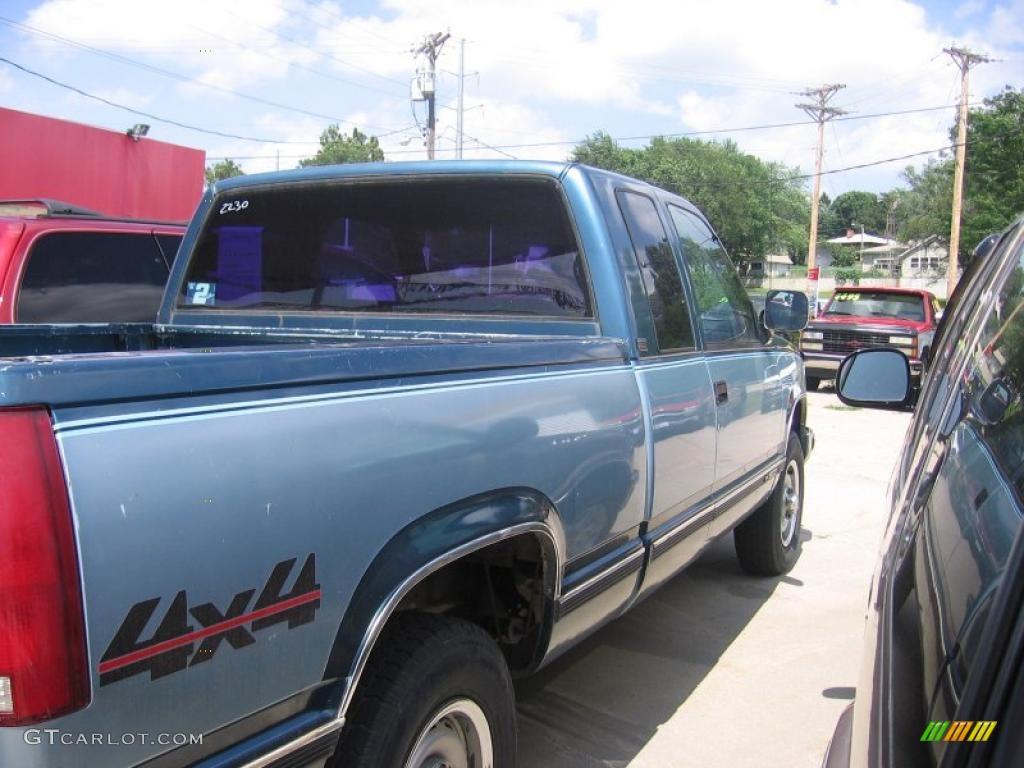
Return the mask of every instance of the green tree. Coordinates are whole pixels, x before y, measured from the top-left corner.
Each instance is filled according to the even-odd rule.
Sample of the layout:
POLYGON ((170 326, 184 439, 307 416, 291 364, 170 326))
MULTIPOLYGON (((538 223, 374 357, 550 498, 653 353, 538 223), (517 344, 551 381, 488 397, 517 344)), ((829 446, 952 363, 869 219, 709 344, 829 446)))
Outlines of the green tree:
POLYGON ((829 207, 842 231, 848 228, 857 231, 862 227, 866 230, 876 232, 884 231, 886 220, 886 211, 878 196, 870 192, 855 190, 842 193, 833 200, 829 207))
POLYGON ((963 259, 985 237, 1006 227, 1014 217, 1024 211, 1024 107, 1024 93, 1007 86, 1000 94, 984 100, 984 107, 971 111, 968 125, 964 204, 961 225, 960 255, 963 259))
POLYGON ((366 162, 378 162, 384 160, 384 154, 376 137, 369 137, 355 128, 350 135, 344 134, 335 123, 323 131, 320 137, 320 148, 314 157, 301 160, 298 166, 305 167, 366 162))
POLYGON ((572 160, 636 177, 684 196, 700 207, 712 223, 733 259, 740 263, 774 252, 787 252, 799 263, 805 259, 809 216, 809 202, 797 170, 766 162, 743 152, 731 141, 717 142, 685 138, 654 138, 647 147, 635 149, 619 147, 606 133, 600 132, 589 137, 574 149, 572 160))
POLYGON ((897 234, 899 239, 907 241, 923 239, 932 235, 938 235, 943 242, 948 242, 950 230, 953 180, 953 164, 950 158, 930 160, 920 171, 909 166, 902 174, 910 188, 906 190, 894 190, 900 202, 897 211, 897 234))
POLYGON ((819 204, 818 237, 819 241, 843 235, 845 229, 838 216, 832 207, 832 202, 826 193, 822 193, 819 204))
POLYGON ((208 184, 216 181, 238 176, 245 175, 243 170, 234 160, 227 158, 205 168, 205 177, 208 184))
MULTIPOLYGON (((1024 165, 1024 93, 1007 86, 1001 93, 984 100, 984 106, 970 111, 968 124, 964 200, 962 213, 959 258, 963 264, 968 263, 971 251, 984 237, 1005 227, 1024 209, 1024 175, 1020 170, 1024 165)), ((932 160, 921 170, 907 168, 903 175, 910 189, 893 191, 901 200, 897 210, 898 232, 900 239, 918 239, 936 234, 947 243, 950 231, 954 161, 948 152, 944 157, 932 160)), ((956 125, 950 128, 951 141, 956 142, 956 125)))

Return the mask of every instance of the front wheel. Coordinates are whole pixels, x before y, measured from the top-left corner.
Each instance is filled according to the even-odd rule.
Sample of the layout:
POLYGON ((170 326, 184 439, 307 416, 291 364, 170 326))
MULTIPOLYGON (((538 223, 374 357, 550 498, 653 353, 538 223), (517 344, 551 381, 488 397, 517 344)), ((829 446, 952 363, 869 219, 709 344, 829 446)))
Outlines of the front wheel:
POLYGON ((423 768, 438 766, 470 766, 476 768, 514 768, 516 757, 516 737, 514 692, 506 663, 494 640, 479 627, 461 619, 425 614, 412 614, 395 617, 383 633, 362 677, 333 765, 338 768, 382 766, 401 768, 423 768))
POLYGON ((734 544, 741 567, 751 574, 763 576, 779 576, 792 569, 800 555, 801 549, 800 535, 804 492, 804 458, 801 444, 796 434, 790 432, 783 472, 769 498, 734 530, 734 544))

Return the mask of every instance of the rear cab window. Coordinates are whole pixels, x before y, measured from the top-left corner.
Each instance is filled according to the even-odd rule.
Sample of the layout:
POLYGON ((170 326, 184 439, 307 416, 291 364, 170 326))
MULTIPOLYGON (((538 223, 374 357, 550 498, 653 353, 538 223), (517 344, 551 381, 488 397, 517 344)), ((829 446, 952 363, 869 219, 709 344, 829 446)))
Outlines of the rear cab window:
POLYGON ((30 247, 21 279, 15 322, 26 323, 150 322, 155 320, 169 272, 168 265, 153 235, 147 232, 104 232, 56 231, 40 235, 30 247))
POLYGON ((395 314, 490 315, 583 320, 595 316, 582 255, 562 194, 556 180, 525 176, 521 178, 464 177, 355 180, 333 183, 273 185, 233 191, 215 201, 196 243, 177 304, 178 309, 223 311, 328 312, 395 314))

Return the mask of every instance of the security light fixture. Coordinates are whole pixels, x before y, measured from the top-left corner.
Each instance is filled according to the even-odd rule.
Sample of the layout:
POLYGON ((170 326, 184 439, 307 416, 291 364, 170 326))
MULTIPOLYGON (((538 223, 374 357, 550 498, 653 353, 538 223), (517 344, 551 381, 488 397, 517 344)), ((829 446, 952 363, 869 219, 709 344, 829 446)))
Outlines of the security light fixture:
POLYGON ((142 123, 133 125, 130 129, 127 130, 126 135, 136 142, 147 135, 150 128, 149 124, 140 124, 142 123))

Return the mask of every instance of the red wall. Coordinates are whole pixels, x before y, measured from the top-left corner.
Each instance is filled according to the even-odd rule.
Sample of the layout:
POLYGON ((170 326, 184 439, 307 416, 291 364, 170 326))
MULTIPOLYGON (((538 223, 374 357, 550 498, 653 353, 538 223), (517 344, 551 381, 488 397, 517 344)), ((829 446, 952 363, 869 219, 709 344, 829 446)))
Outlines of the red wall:
MULTIPOLYGON (((136 142, 123 133, 52 118, 0 108, 0 199, 51 198, 93 209, 114 216, 170 220, 190 219, 203 192, 205 159, 204 151, 144 138, 136 142)), ((127 117, 125 129, 134 121, 127 117)))

